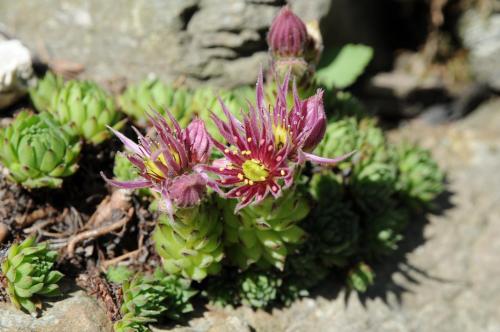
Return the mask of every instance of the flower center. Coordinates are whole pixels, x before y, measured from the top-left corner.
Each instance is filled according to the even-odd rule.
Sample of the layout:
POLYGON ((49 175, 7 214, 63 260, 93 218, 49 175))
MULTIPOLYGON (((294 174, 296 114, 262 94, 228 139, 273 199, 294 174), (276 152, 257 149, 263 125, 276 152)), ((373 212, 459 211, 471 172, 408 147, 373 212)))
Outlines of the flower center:
POLYGON ((255 181, 256 182, 261 181, 265 181, 267 177, 269 174, 268 170, 262 164, 262 163, 257 160, 253 159, 249 160, 247 160, 243 163, 242 167, 243 171, 245 177, 251 181, 255 181))
MULTIPOLYGON (((160 153, 156 160, 148 159, 144 162, 146 168, 146 172, 152 177, 160 181, 168 177, 168 175, 163 172, 157 165, 155 162, 159 162, 168 169, 168 165, 163 153, 160 153)), ((176 161, 174 162, 180 163, 180 158, 179 154, 174 151, 171 151, 173 159, 176 161)))

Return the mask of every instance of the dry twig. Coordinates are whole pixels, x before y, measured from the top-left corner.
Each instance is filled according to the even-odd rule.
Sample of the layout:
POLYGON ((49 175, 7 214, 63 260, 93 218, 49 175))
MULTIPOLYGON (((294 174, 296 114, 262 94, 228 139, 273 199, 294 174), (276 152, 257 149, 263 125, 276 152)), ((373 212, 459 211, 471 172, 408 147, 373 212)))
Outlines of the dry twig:
POLYGON ((70 258, 74 256, 75 248, 77 244, 87 239, 96 238, 115 231, 125 226, 126 224, 131 218, 134 212, 134 208, 130 205, 130 196, 123 191, 119 190, 114 192, 111 196, 107 196, 99 205, 84 228, 88 229, 71 237, 68 242, 67 248, 67 254, 70 258), (121 212, 121 219, 114 221, 117 217, 116 211, 121 212))

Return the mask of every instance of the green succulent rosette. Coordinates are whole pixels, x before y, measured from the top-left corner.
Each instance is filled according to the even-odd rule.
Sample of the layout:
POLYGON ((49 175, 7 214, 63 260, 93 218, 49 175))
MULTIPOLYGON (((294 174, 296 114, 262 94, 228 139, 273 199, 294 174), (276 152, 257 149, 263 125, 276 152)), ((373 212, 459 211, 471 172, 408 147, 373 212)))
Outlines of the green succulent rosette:
POLYGON ((353 194, 355 203, 366 213, 370 214, 382 211, 393 203, 393 194, 395 193, 396 177, 396 170, 395 165, 385 163, 373 162, 375 163, 360 165, 355 167, 351 178, 350 189, 353 194))
POLYGON ((404 143, 395 148, 395 157, 398 169, 397 189, 402 195, 411 207, 419 207, 427 205, 444 190, 444 174, 440 169, 436 162, 432 157, 429 151, 412 144, 404 143))
POLYGON ((280 288, 282 284, 282 279, 272 273, 260 271, 247 271, 241 278, 239 286, 239 296, 243 304, 256 308, 264 308, 268 307, 279 298, 280 288))
POLYGON ((397 168, 391 157, 390 150, 382 130, 376 126, 376 122, 373 119, 368 118, 358 121, 358 135, 356 153, 351 159, 352 167, 350 171, 349 186, 355 202, 361 209, 367 213, 378 213, 392 203, 392 196, 395 192, 397 176, 397 168))
POLYGON ((167 215, 161 215, 157 226, 153 234, 153 238, 156 250, 162 259, 164 269, 168 274, 181 275, 189 279, 200 281, 208 275, 212 275, 218 273, 221 268, 221 261, 224 256, 222 241, 222 236, 223 226, 220 219, 220 214, 216 207, 209 201, 191 208, 178 209, 172 221, 167 215))
POLYGON ((0 130, 0 140, 3 144, 0 150, 0 161, 9 171, 9 178, 27 188, 51 187, 56 188, 62 185, 62 178, 71 175, 76 172, 78 166, 77 162, 81 148, 78 138, 67 133, 66 127, 62 126, 48 113, 32 114, 26 111, 21 111, 9 126, 0 130))
POLYGON ((86 141, 95 145, 99 144, 110 137, 111 132, 106 128, 108 126, 118 130, 125 124, 126 119, 122 119, 121 113, 116 108, 112 97, 107 94, 103 89, 93 82, 87 81, 68 81, 55 97, 50 110, 49 110, 60 123, 68 125, 72 133, 81 137, 86 141))
POLYGON ((115 324, 115 331, 119 332, 132 331, 149 331, 148 324, 156 322, 160 316, 165 316, 171 319, 178 320, 185 314, 194 310, 189 299, 197 293, 190 289, 190 282, 173 275, 167 275, 158 268, 153 275, 136 274, 130 281, 125 281, 122 286, 123 296, 123 303, 120 309, 123 318, 115 324))
POLYGON ((306 232, 296 224, 307 216, 310 210, 307 199, 299 192, 289 188, 279 199, 268 198, 256 205, 246 207, 235 214, 234 210, 236 202, 232 200, 219 200, 219 206, 223 210, 224 228, 224 241, 226 252, 231 263, 243 269, 255 263, 262 267, 274 266, 282 271, 288 252, 306 239, 306 232))
POLYGON ((330 271, 323 263, 317 243, 311 238, 298 248, 294 254, 288 257, 286 262, 285 271, 288 281, 292 283, 298 290, 309 289, 313 287, 326 278, 330 271))
MULTIPOLYGON (((359 136, 357 120, 354 118, 346 118, 330 122, 327 127, 324 137, 315 150, 315 154, 328 158, 332 158, 349 153, 356 150, 358 147, 358 136, 359 136)), ((350 161, 349 159, 339 164, 339 168, 345 168, 345 165, 349 165, 350 161)))
POLYGON ((136 124, 142 127, 146 126, 148 121, 147 112, 156 111, 165 116, 167 110, 173 115, 182 126, 186 126, 191 117, 189 106, 192 98, 191 93, 185 88, 180 87, 176 88, 170 85, 167 85, 157 79, 147 79, 134 85, 130 85, 122 95, 118 99, 119 104, 124 113, 130 116, 136 124))
POLYGON ((29 94, 32 102, 35 108, 40 112, 47 111, 51 108, 54 101, 54 96, 57 95, 58 91, 64 86, 64 82, 62 77, 55 75, 51 72, 47 72, 42 80, 38 80, 35 86, 29 89, 29 94))
POLYGON ((7 282, 7 291, 11 301, 18 309, 24 309, 31 313, 35 312, 39 301, 39 297, 47 297, 56 296, 61 293, 57 284, 64 274, 52 269, 57 258, 57 252, 49 250, 47 243, 43 243, 37 244, 34 237, 30 237, 19 244, 13 244, 7 252, 7 256, 2 264, 2 272, 6 278, 7 282))
POLYGON ((149 323, 156 322, 158 317, 168 309, 164 303, 167 295, 161 285, 155 280, 153 276, 149 276, 138 274, 129 281, 125 281, 122 286, 123 296, 123 302, 120 310, 123 318, 115 324, 115 331, 128 331, 129 328, 145 326, 149 323))
POLYGON ((409 217, 406 210, 389 207, 386 211, 378 214, 366 217, 366 229, 364 233, 365 237, 363 242, 367 249, 367 254, 371 257, 378 258, 392 254, 398 248, 398 244, 403 238, 402 233, 408 222, 409 217))
POLYGON ((173 275, 166 274, 162 269, 157 269, 154 274, 154 277, 164 289, 164 291, 167 295, 165 301, 167 309, 162 315, 174 320, 181 320, 184 315, 193 311, 193 307, 191 303, 190 304, 191 298, 198 292, 190 288, 191 284, 189 280, 173 275))

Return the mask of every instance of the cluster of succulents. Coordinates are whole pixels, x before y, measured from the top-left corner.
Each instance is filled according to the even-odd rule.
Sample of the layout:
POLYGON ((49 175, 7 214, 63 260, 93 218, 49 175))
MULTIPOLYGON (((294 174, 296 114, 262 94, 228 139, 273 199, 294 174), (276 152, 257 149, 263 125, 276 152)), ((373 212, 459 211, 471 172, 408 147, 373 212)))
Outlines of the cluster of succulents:
POLYGON ((56 296, 60 294, 59 286, 57 284, 63 275, 59 272, 53 269, 57 256, 57 252, 49 250, 48 243, 36 243, 35 237, 29 237, 19 244, 14 244, 10 247, 1 267, 2 272, 5 276, 7 281, 7 290, 10 300, 17 308, 26 310, 33 314, 40 306, 39 297, 49 297, 56 296))
MULTIPOLYGON (((344 276, 349 287, 362 293, 375 281, 372 264, 397 250, 411 213, 428 206, 443 189, 443 174, 427 151, 410 144, 392 145, 374 119, 367 116, 362 104, 348 92, 335 90, 349 85, 359 73, 347 75, 341 81, 329 82, 325 73, 338 71, 338 63, 345 63, 347 51, 359 55, 365 67, 369 51, 352 46, 318 76, 314 78, 322 46, 315 33, 286 7, 278 15, 268 35, 273 67, 265 86, 263 72, 259 75, 255 89, 245 87, 221 92, 207 87, 190 90, 165 84, 154 78, 129 86, 117 102, 95 83, 84 81, 64 81, 50 73, 29 92, 39 114, 21 112, 8 127, 0 130, 0 161, 9 170, 11 179, 28 188, 61 186, 62 178, 76 172, 82 142, 98 145, 114 134, 126 148, 115 155, 112 180, 101 173, 106 182, 115 187, 131 190, 155 206, 156 227, 150 237, 162 266, 152 274, 138 273, 122 266, 108 269, 108 281, 123 285, 122 319, 115 323, 115 331, 149 331, 148 325, 164 317, 176 320, 192 310, 193 284, 212 302, 227 305, 245 304, 257 308, 268 308, 274 304, 289 304, 333 273, 344 276), (138 126, 136 142, 119 132, 125 122, 120 109, 138 126), (314 82, 333 88, 329 91, 314 90, 314 82), (325 112, 325 105, 333 107, 333 112, 325 112)), ((8 280, 8 290, 13 303, 30 311, 35 311, 33 296, 56 294, 60 273, 52 270, 56 254, 30 238, 21 244, 12 246, 2 269, 8 280)))
POLYGON ((192 311, 193 308, 189 301, 191 297, 195 295, 196 291, 190 289, 190 282, 173 275, 166 275, 162 270, 156 270, 153 275, 148 275, 138 274, 134 276, 129 280, 123 282, 122 288, 123 294, 123 303, 120 309, 122 316, 121 320, 116 322, 114 328, 116 332, 137 331, 149 331, 147 324, 156 322, 161 315, 176 320, 180 319, 182 315, 192 311))

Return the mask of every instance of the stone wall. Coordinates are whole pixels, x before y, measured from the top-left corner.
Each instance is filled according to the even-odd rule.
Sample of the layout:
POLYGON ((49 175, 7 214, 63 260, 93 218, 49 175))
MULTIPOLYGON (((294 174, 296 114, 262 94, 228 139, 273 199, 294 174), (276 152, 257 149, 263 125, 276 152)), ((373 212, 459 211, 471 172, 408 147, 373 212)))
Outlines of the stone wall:
MULTIPOLYGON (((184 78, 188 84, 194 85, 209 81, 215 85, 226 86, 254 82, 258 67, 267 65, 266 42, 266 33, 273 18, 285 0, 121 0, 113 1, 91 0, 17 0, 13 1, 0 1, 0 31, 5 30, 14 37, 19 38, 44 62, 71 61, 85 66, 84 76, 99 80, 124 77, 130 80, 138 80, 153 72, 168 81, 184 78)), ((291 5, 305 19, 322 19, 329 12, 331 0, 291 0, 291 5)))

